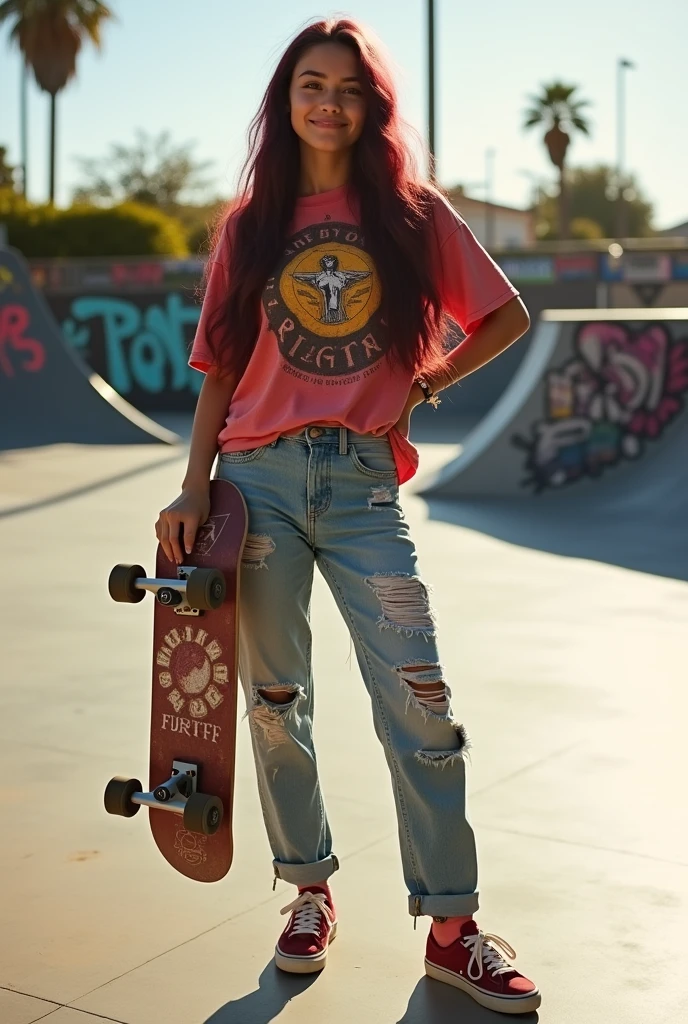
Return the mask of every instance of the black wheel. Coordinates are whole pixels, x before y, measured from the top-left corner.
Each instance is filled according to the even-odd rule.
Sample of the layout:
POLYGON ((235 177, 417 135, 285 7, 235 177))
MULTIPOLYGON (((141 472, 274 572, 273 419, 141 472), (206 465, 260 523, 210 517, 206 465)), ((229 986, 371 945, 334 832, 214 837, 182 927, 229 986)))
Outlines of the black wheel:
POLYGON ((189 797, 184 808, 183 821, 184 827, 189 831, 212 836, 218 829, 223 819, 223 805, 219 798, 196 792, 189 797))
POLYGON ((118 564, 111 571, 108 583, 109 594, 114 601, 125 603, 137 603, 145 597, 145 591, 137 589, 135 585, 136 578, 146 578, 145 569, 139 565, 118 564))
POLYGON ((223 573, 215 569, 196 568, 191 572, 187 581, 186 596, 187 604, 192 608, 202 610, 210 610, 219 608, 224 601, 226 593, 226 585, 223 573))
POLYGON ((123 777, 115 777, 107 784, 104 795, 104 802, 105 810, 110 814, 130 817, 138 812, 140 805, 131 801, 132 795, 136 792, 142 792, 141 782, 137 779, 130 779, 123 777))

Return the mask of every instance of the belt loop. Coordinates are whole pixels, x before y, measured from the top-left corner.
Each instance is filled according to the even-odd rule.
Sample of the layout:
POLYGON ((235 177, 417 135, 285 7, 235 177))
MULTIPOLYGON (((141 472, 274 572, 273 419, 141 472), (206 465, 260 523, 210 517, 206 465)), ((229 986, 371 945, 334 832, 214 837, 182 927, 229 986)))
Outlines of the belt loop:
POLYGON ((342 426, 339 430, 339 455, 346 455, 348 452, 348 443, 347 428, 342 426))

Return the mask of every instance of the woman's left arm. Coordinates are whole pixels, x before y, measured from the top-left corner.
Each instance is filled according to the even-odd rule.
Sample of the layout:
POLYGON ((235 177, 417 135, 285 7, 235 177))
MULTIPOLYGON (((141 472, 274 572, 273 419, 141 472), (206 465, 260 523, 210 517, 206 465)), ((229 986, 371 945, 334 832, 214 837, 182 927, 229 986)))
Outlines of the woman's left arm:
POLYGON ((448 370, 434 375, 427 380, 433 391, 437 392, 446 388, 483 366, 497 356, 526 333, 530 325, 530 317, 520 297, 516 296, 486 316, 475 330, 447 355, 448 370))
MULTIPOLYGON (((530 325, 530 318, 526 308, 519 297, 515 296, 483 319, 477 328, 446 356, 449 364, 447 371, 425 377, 432 391, 436 393, 452 385, 489 362, 525 334, 530 325)), ((411 412, 424 401, 424 394, 418 383, 413 383, 400 418, 395 426, 404 436, 408 436, 411 412)))
MULTIPOLYGON (((436 269, 438 288, 443 309, 466 334, 465 339, 448 354, 446 369, 423 376, 434 393, 450 386, 495 358, 528 330, 530 319, 526 308, 502 270, 484 249, 463 219, 444 199, 438 197, 434 210, 434 231, 431 237, 430 258, 436 269)), ((407 425, 411 410, 423 401, 424 395, 419 385, 414 382, 400 420, 400 429, 407 425)))

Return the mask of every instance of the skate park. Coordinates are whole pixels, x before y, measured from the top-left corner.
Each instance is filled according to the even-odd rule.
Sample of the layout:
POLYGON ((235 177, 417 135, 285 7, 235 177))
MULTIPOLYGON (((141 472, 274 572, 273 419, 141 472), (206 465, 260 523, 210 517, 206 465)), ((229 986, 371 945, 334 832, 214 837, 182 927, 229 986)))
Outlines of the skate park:
MULTIPOLYGON (((688 7, 656 0, 650 24, 620 0, 524 10, 522 6, 352 0, 343 11, 293 3, 160 5, 118 0, 0 1, 0 624, 0 737, 6 765, 0 793, 0 1024, 500 1024, 687 1024, 688 1004, 680 953, 688 922, 686 671, 688 604, 688 212, 685 181, 685 50, 688 7), (266 283, 268 249, 285 246, 261 303, 273 330, 260 341, 274 368, 269 382, 254 374, 255 407, 290 405, 315 382, 334 405, 348 392, 359 411, 388 400, 368 310, 389 346, 388 312, 413 311, 420 279, 431 280, 446 313, 444 343, 458 367, 497 350, 519 318, 487 319, 513 284, 530 316, 530 329, 499 355, 412 413, 409 435, 421 458, 418 473, 398 490, 439 648, 387 634, 374 679, 362 634, 321 548, 302 649, 312 656, 312 680, 275 657, 266 678, 315 692, 314 737, 323 802, 303 801, 291 761, 310 725, 301 710, 256 708, 263 680, 245 697, 233 671, 236 585, 264 588, 255 647, 286 645, 305 587, 266 554, 270 531, 254 524, 238 574, 236 537, 245 524, 242 498, 228 481, 212 486, 237 504, 214 501, 186 565, 162 558, 154 529, 188 474, 192 420, 204 375, 188 365, 219 225, 240 200, 245 183, 257 218, 235 265, 231 234, 222 301, 266 283), (274 944, 294 923, 296 888, 279 878, 263 816, 267 790, 279 807, 271 826, 293 836, 305 814, 332 826, 337 933, 323 971, 306 974, 274 944), (411 917, 409 892, 450 898, 439 913, 464 913, 470 847, 457 840, 463 772, 478 857, 479 937, 458 940, 443 954, 465 982, 423 964, 432 917, 411 917), (399 666, 411 648, 452 699, 445 704, 466 759, 435 740, 399 666), (541 991, 538 1012, 499 1014, 476 1001, 505 983, 499 951, 541 991), (328 17, 361 19, 352 46, 289 47, 306 24, 328 17), (299 744, 274 754, 278 716, 299 744), (408 802, 399 776, 411 768, 421 797, 408 802), (412 236, 432 206, 431 248, 412 236), (270 769, 256 774, 256 742, 270 748, 270 769), (323 338, 353 367, 343 377, 323 338), (423 877, 428 856, 446 883, 423 877), (299 234, 285 228, 292 200, 299 234)), ((399 515, 393 473, 365 465, 340 432, 321 480, 327 495, 331 467, 360 485, 361 506, 339 537, 366 578, 383 574, 384 515, 399 515)), ((389 581, 398 617, 376 620, 402 634, 418 609, 389 581)), ((280 525, 300 495, 287 474, 274 502, 280 525)), ((298 919, 312 937, 318 899, 312 895, 298 919)), ((458 920, 438 918, 431 931, 447 939, 458 920)), ((303 502, 314 505, 310 458, 303 502)), ((302 849, 278 860, 302 865, 302 849)))
MULTIPOLYGON (((487 930, 519 937, 517 966, 538 976, 544 1007, 524 1020, 680 1024, 688 1009, 680 979, 657 955, 678 948, 688 888, 684 844, 685 580, 685 350, 688 310, 675 308, 552 311, 540 316, 511 377, 486 413, 454 414, 455 397, 417 426, 422 472, 401 494, 438 615, 447 674, 473 744, 468 795, 481 856, 482 919, 487 930), (571 965, 587 981, 574 991, 561 987, 571 965), (545 445, 542 425, 558 429, 564 443, 545 445)), ((0 796, 4 810, 2 929, 1 1019, 11 1024, 51 1018, 58 1024, 104 1019, 134 1024, 350 1020, 435 1024, 497 1021, 503 1017, 422 976, 424 932, 407 914, 388 776, 343 622, 322 579, 316 578, 313 603, 314 671, 319 684, 315 727, 324 792, 341 869, 333 879, 341 930, 322 976, 283 976, 271 960, 290 886, 273 880, 245 720, 238 726, 234 864, 223 882, 201 886, 173 872, 156 851, 143 816, 115 819, 103 811, 103 786, 112 775, 145 773, 150 689, 150 606, 115 606, 106 592, 109 569, 118 561, 154 562, 156 512, 177 492, 185 463, 189 418, 169 413, 158 422, 129 407, 73 352, 16 255, 4 249, 0 317, 4 317, 0 528, 6 578, 0 732, 12 769, 0 796)))

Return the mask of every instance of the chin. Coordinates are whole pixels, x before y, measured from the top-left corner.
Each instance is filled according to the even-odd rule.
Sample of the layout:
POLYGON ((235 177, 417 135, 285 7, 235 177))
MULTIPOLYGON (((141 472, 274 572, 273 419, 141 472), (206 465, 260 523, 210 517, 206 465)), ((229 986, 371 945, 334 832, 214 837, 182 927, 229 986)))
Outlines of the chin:
POLYGON ((332 140, 329 142, 320 138, 316 139, 302 137, 303 141, 311 148, 316 151, 332 153, 337 152, 344 151, 350 148, 352 144, 350 142, 341 140, 332 140))

